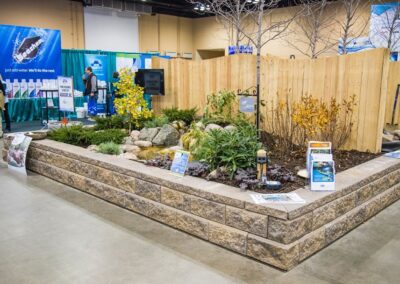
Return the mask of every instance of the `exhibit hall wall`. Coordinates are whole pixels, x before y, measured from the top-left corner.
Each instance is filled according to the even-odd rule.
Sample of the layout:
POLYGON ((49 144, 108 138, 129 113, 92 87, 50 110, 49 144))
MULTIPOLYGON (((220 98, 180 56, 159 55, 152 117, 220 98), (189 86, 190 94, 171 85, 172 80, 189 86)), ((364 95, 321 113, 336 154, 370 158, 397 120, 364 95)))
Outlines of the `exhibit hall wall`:
POLYGON ((62 48, 69 49, 81 49, 85 48, 84 39, 83 8, 81 3, 65 0, 41 0, 37 1, 31 0, 24 0, 12 1, 0 0, 0 24, 45 28, 50 29, 60 30, 62 39, 62 48))
POLYGON ((164 15, 141 15, 139 18, 139 37, 140 51, 143 52, 157 51, 162 53, 167 52, 175 52, 180 54, 185 53, 194 53, 193 42, 193 19, 172 16, 164 15))
MULTIPOLYGON (((234 44, 234 36, 232 31, 224 27, 221 23, 217 21, 215 17, 207 17, 203 18, 193 19, 193 43, 195 51, 202 50, 212 50, 224 48, 226 50, 227 46, 234 44)), ((293 54, 298 58, 305 58, 306 56, 286 42, 289 40, 303 50, 305 49, 301 43, 304 39, 298 38, 296 39, 295 35, 299 36, 301 32, 294 22, 290 31, 288 31, 286 36, 270 42, 262 48, 262 54, 269 54, 284 57, 288 57, 293 54)), ((359 20, 355 29, 357 32, 357 37, 367 36, 369 32, 369 27, 368 23, 371 11, 370 6, 366 6, 357 13, 359 20)), ((276 22, 281 18, 289 17, 296 13, 296 8, 284 8, 274 9, 272 13, 264 21, 276 22)), ((338 4, 332 4, 326 11, 326 18, 335 18, 340 22, 345 14, 338 4)), ((329 34, 336 31, 340 28, 338 23, 333 21, 330 27, 326 29, 323 33, 329 34)), ((328 56, 338 54, 338 45, 334 44, 333 48, 321 56, 328 56)), ((249 23, 248 27, 254 27, 254 23, 249 23)), ((336 41, 339 39, 335 37, 331 41, 336 41)), ((246 44, 246 39, 241 43, 246 44)), ((196 58, 200 59, 198 55, 196 58)))
POLYGON ((121 52, 139 52, 139 38, 138 17, 136 13, 130 12, 120 12, 115 10, 98 8, 96 7, 84 7, 85 48, 89 50, 122 51, 121 52))

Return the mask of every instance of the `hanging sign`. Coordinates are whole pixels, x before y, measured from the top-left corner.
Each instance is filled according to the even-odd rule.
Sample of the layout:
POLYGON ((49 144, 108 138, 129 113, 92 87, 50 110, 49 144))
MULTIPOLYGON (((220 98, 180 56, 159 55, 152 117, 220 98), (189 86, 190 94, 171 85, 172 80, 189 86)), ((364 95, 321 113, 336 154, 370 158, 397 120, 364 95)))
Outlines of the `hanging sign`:
POLYGON ((71 77, 60 77, 62 76, 58 77, 59 100, 59 110, 62 111, 69 112, 73 112, 75 111, 74 104, 74 95, 73 82, 73 78, 71 77))
POLYGON ((26 175, 26 159, 28 148, 33 138, 26 136, 22 133, 17 133, 14 137, 9 148, 8 154, 7 156, 8 168, 13 171, 26 175))
POLYGON ((174 159, 172 163, 171 170, 174 174, 176 174, 180 176, 184 176, 185 173, 187 168, 188 162, 189 162, 190 152, 178 150, 175 154, 174 159))
POLYGON ((247 113, 254 113, 255 111, 255 98, 253 97, 241 97, 239 101, 239 108, 240 112, 247 113))

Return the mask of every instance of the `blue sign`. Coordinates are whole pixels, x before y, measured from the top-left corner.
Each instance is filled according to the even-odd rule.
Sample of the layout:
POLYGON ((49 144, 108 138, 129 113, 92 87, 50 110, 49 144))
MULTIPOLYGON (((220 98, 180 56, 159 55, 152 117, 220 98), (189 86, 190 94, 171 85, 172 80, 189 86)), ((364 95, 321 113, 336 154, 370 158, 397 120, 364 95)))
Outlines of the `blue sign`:
POLYGON ((241 97, 240 99, 240 103, 239 108, 240 112, 247 113, 254 113, 255 111, 255 98, 253 97, 241 97))
POLYGON ((56 30, 43 29, 39 28, 0 25, 0 69, 3 79, 16 80, 55 79, 61 74, 61 36, 60 31, 56 30))
POLYGON ((171 170, 172 172, 181 176, 182 176, 185 174, 189 160, 190 154, 189 152, 177 150, 175 154, 174 159, 172 163, 171 170))
POLYGON ((93 72, 97 77, 97 79, 106 82, 108 81, 108 56, 106 55, 89 54, 85 54, 85 66, 88 67, 92 67, 93 71, 93 72))

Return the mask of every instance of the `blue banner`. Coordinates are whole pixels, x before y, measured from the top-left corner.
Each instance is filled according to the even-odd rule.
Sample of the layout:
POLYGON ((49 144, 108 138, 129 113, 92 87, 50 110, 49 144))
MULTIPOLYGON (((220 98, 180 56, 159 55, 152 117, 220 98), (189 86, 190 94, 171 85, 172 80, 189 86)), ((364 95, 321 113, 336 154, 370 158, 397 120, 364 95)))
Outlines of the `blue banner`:
POLYGON ((37 28, 0 25, 0 72, 4 79, 8 79, 12 80, 16 79, 20 80, 23 79, 27 80, 40 79, 56 79, 61 73, 61 38, 60 31, 37 28))
POLYGON ((93 71, 93 72, 97 77, 97 79, 101 81, 108 82, 108 56, 106 55, 89 54, 85 54, 85 66, 88 67, 92 67, 93 71))

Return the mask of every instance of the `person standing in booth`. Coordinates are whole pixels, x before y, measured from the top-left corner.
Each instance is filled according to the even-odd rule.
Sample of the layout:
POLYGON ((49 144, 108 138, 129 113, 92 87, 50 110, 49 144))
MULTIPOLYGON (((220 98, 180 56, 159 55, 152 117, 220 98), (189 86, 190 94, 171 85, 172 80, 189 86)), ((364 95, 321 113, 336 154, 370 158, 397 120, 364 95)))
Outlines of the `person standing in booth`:
POLYGON ((4 132, 11 132, 11 123, 8 110, 8 98, 6 92, 6 88, 4 82, 3 82, 1 74, 0 75, 0 92, 4 93, 0 99, 3 103, 2 104, 2 109, 4 116, 6 124, 6 131, 4 132))
POLYGON ((88 66, 85 70, 85 74, 87 75, 87 78, 85 86, 85 96, 88 96, 88 113, 90 117, 89 120, 93 119, 97 114, 97 106, 98 94, 97 81, 97 77, 93 72, 92 68, 88 66))
POLYGON ((119 74, 116 70, 113 74, 113 78, 111 84, 111 94, 108 100, 107 107, 107 111, 109 115, 113 115, 116 114, 116 111, 114 103, 115 98, 119 98, 121 96, 117 94, 116 95, 117 89, 117 88, 114 84, 114 83, 118 83, 120 79, 119 78, 119 74))

